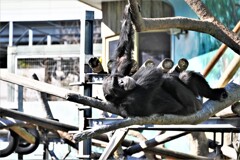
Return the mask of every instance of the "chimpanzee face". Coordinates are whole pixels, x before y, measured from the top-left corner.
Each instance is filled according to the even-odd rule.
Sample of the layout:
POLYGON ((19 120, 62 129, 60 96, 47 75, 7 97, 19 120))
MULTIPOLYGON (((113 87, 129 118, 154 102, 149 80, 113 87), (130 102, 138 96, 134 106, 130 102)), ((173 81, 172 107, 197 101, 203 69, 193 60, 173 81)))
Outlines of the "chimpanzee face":
POLYGON ((128 92, 136 87, 136 82, 132 77, 126 76, 122 77, 114 76, 110 76, 106 78, 103 83, 103 90, 106 101, 107 100, 111 102, 115 102, 121 100, 125 95, 126 97, 127 92, 128 92))

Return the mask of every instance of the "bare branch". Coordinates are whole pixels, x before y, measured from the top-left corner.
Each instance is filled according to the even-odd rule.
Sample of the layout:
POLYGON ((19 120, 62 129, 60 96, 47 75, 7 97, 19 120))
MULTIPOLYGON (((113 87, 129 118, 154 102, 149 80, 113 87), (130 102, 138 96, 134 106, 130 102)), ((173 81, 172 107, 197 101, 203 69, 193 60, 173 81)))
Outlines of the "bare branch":
POLYGON ((202 122, 206 120, 210 117, 212 116, 223 109, 229 106, 240 99, 240 86, 234 83, 231 83, 226 86, 226 90, 229 94, 228 98, 222 102, 210 100, 204 103, 203 108, 203 109, 194 114, 186 116, 182 116, 174 115, 167 114, 162 116, 158 115, 154 115, 147 117, 136 117, 127 119, 123 119, 123 120, 117 123, 101 126, 80 132, 74 135, 74 139, 77 141, 80 141, 87 138, 92 137, 95 135, 101 134, 106 132, 133 125, 157 124, 165 125, 174 124, 197 124, 202 122))
POLYGON ((66 98, 69 102, 70 101, 82 104, 99 109, 108 112, 122 116, 120 111, 119 111, 118 107, 115 106, 111 103, 103 101, 100 101, 100 100, 85 96, 83 96, 79 94, 72 93, 68 93, 66 96, 66 98))
POLYGON ((185 1, 192 9, 199 17, 202 20, 209 19, 213 19, 211 20, 215 19, 213 15, 212 15, 208 9, 201 0, 185 0, 185 1))
POLYGON ((238 36, 233 32, 227 28, 216 19, 210 12, 205 5, 201 0, 184 0, 199 17, 201 20, 208 21, 213 24, 216 28, 211 28, 209 29, 214 30, 210 33, 208 33, 218 39, 224 43, 225 43, 236 52, 236 53, 240 54, 240 40, 238 36), (214 31, 215 30, 221 30, 222 32, 222 34, 215 35, 214 31), (237 46, 236 51, 234 48, 235 44, 237 46), (224 37, 220 39, 219 39, 220 37, 224 37), (213 33, 214 33, 214 34, 210 34, 213 33), (225 42, 230 42, 228 43, 225 42))

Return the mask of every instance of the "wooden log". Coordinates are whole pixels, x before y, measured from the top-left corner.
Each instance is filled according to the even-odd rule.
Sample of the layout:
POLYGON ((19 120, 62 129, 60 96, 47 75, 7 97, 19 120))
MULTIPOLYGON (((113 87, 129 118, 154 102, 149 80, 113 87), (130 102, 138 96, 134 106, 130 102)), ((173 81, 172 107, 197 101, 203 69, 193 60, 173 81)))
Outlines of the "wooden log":
POLYGON ((62 123, 58 122, 54 120, 51 120, 43 118, 37 117, 30 115, 25 114, 21 112, 8 109, 0 107, 0 115, 3 116, 11 117, 17 119, 24 121, 26 121, 43 127, 51 130, 53 129, 58 130, 58 129, 64 131, 74 130, 78 130, 78 127, 62 123))

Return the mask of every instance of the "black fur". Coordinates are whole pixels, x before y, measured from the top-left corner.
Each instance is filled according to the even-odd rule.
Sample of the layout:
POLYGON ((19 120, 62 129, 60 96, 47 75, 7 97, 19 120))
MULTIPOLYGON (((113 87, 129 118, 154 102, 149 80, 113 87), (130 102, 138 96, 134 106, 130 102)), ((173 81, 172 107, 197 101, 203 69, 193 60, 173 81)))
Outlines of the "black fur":
POLYGON ((183 71, 180 73, 164 73, 160 68, 143 66, 134 74, 130 77, 128 77, 132 66, 133 34, 133 30, 131 22, 131 16, 129 8, 126 6, 124 19, 122 27, 118 46, 116 50, 114 62, 111 69, 111 75, 104 80, 103 85, 103 90, 106 100, 113 103, 119 110, 124 117, 133 116, 148 116, 154 114, 167 114, 186 115, 194 113, 201 109, 202 103, 197 97, 202 96, 215 100, 221 100, 227 97, 227 94, 224 88, 216 89, 212 89, 201 75, 192 71, 183 71), (123 84, 125 83, 132 83, 130 84, 123 84))

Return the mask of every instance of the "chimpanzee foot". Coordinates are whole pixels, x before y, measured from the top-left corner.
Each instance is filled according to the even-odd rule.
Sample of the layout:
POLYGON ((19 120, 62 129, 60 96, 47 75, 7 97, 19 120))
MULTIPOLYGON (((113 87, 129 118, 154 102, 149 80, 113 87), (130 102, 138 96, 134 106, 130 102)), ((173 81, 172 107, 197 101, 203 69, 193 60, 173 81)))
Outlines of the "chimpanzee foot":
POLYGON ((174 63, 170 58, 165 58, 165 59, 161 61, 161 63, 156 67, 158 68, 162 70, 162 71, 166 73, 167 72, 173 67, 174 63))
POLYGON ((180 71, 183 71, 187 69, 189 64, 188 60, 184 58, 183 58, 179 60, 178 63, 178 67, 180 71))
POLYGON ((219 89, 214 89, 214 93, 215 93, 213 97, 211 97, 209 98, 213 100, 224 101, 228 96, 228 95, 227 91, 223 88, 217 88, 219 89))
POLYGON ((228 93, 225 91, 227 90, 223 91, 220 97, 219 101, 223 101, 224 100, 228 97, 228 93))

